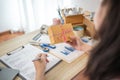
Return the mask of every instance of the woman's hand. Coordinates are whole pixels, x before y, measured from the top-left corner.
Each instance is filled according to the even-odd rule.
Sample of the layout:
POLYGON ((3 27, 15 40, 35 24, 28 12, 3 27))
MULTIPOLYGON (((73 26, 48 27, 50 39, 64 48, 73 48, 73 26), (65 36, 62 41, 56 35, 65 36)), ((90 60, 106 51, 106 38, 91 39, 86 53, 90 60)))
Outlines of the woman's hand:
POLYGON ((47 54, 40 54, 36 57, 41 59, 39 60, 32 61, 34 62, 34 64, 36 72, 36 79, 34 80, 45 80, 45 75, 44 77, 46 66, 46 65, 49 61, 47 59, 47 54))
POLYGON ((86 52, 92 49, 93 48, 89 45, 81 41, 80 38, 74 36, 70 37, 70 39, 72 41, 66 42, 69 44, 75 48, 75 49, 85 51, 86 52))

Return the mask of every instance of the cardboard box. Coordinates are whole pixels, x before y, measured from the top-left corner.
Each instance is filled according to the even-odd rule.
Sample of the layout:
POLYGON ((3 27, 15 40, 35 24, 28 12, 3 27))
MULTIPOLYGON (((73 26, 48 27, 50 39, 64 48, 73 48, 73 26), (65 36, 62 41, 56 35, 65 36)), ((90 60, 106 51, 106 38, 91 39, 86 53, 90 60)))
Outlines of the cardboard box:
POLYGON ((70 23, 74 25, 75 24, 82 24, 83 22, 84 17, 83 16, 82 14, 77 14, 79 15, 73 15, 67 16, 63 16, 64 22, 65 23, 67 24, 70 23))
POLYGON ((51 44, 54 44, 63 42, 70 41, 70 36, 74 36, 72 24, 65 24, 63 25, 58 25, 52 26, 48 28, 48 33, 50 38, 51 44))

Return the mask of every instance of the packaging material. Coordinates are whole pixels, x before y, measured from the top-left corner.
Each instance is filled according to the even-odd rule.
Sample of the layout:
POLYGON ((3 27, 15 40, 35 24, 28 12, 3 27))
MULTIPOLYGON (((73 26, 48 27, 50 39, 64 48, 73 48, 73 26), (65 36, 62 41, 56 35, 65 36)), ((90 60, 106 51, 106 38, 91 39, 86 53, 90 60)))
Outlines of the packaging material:
POLYGON ((65 24, 61 25, 58 25, 52 26, 48 28, 48 36, 49 34, 51 44, 54 44, 63 42, 70 41, 70 36, 74 36, 74 34, 72 24, 65 24))
POLYGON ((78 25, 79 26, 76 26, 73 28, 75 36, 79 37, 83 37, 84 35, 84 28, 78 25))

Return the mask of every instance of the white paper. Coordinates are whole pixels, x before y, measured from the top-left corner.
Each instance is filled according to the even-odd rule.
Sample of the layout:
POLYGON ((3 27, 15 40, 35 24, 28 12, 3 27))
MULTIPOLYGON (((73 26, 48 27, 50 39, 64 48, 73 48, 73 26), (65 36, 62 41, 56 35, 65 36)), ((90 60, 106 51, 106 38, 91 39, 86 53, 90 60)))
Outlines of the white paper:
POLYGON ((42 34, 41 36, 37 41, 37 42, 44 43, 50 43, 50 40, 48 35, 42 34))
MULTIPOLYGON (((34 65, 32 61, 39 53, 43 53, 43 51, 29 44, 25 45, 23 49, 21 48, 18 49, 10 53, 12 54, 8 56, 7 54, 1 57, 0 58, 3 62, 9 66, 14 69, 18 69, 19 70, 21 75, 27 80, 34 80, 35 78, 35 70, 34 65)), ((60 61, 60 59, 52 55, 47 53, 45 54, 48 54, 48 58, 49 62, 47 65, 46 70, 47 71, 50 69, 56 64, 60 61)))
MULTIPOLYGON (((69 53, 71 54, 66 55, 60 52, 64 50, 65 50, 65 46, 69 47, 73 47, 66 43, 58 43, 60 44, 56 44, 56 49, 52 50, 50 50, 51 53, 60 58, 69 63, 70 63, 76 59, 83 54, 84 54, 84 51, 75 50, 72 52, 69 53)), ((68 51, 68 50, 67 49, 67 51, 68 51)))

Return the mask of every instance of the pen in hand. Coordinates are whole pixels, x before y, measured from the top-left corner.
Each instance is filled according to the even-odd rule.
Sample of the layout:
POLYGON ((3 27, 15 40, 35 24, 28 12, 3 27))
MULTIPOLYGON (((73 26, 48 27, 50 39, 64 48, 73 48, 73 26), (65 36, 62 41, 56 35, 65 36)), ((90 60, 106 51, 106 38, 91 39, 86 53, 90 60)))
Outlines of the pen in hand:
POLYGON ((40 57, 36 57, 36 58, 32 60, 32 62, 37 61, 42 59, 40 57))
POLYGON ((43 60, 43 57, 45 55, 46 59, 45 57, 47 63, 50 61, 47 59, 48 55, 47 54, 43 54, 39 54, 36 58, 32 60, 32 62, 39 61, 43 60), (43 56, 42 56, 42 55, 43 55, 43 56))

